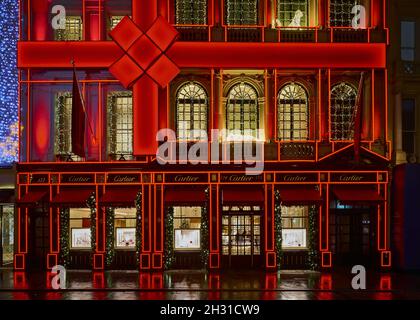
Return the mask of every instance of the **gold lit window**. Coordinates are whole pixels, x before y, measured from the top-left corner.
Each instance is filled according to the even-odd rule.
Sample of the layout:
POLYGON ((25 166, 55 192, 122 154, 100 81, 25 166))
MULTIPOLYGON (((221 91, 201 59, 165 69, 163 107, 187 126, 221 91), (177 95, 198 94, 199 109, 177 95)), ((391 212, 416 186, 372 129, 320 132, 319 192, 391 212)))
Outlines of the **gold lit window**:
POLYGON ((91 249, 91 213, 90 209, 86 208, 70 208, 70 220, 69 218, 70 225, 70 239, 71 249, 91 249))
POLYGON ((308 224, 309 206, 292 206, 290 207, 282 206, 281 210, 282 220, 282 247, 285 249, 307 249, 307 234, 308 224))
POLYGON ((114 246, 118 249, 134 249, 136 246, 136 208, 114 208, 114 226, 115 242, 114 246))
POLYGON ((258 5, 258 0, 225 0, 225 17, 227 25, 258 25, 258 14, 259 10, 258 5))
POLYGON ((176 104, 176 123, 178 140, 186 141, 191 140, 205 140, 207 134, 208 112, 208 97, 206 92, 202 86, 194 82, 190 82, 185 84, 178 90, 176 104))
POLYGON ((108 154, 122 160, 126 160, 131 159, 133 147, 133 123, 132 100, 132 93, 129 91, 124 91, 120 92, 114 92, 109 94, 108 99, 108 115, 107 113, 108 121, 107 133, 108 149, 108 154))
POLYGON ((363 1, 357 0, 330 0, 330 25, 333 27, 351 27, 353 19, 355 18, 355 14, 352 13, 352 10, 355 5, 361 5, 363 1))
POLYGON ((278 136, 279 140, 287 140, 291 141, 296 140, 308 140, 308 96, 303 86, 295 83, 291 83, 284 86, 280 91, 278 97, 278 136))
POLYGON ((199 250, 201 247, 201 219, 202 211, 201 207, 174 207, 174 250, 199 250))
POLYGON ((78 16, 67 16, 66 18, 65 29, 61 29, 55 30, 55 40, 58 41, 78 41, 82 40, 83 35, 82 34, 82 18, 78 16))
POLYGON ((334 86, 331 91, 331 139, 334 140, 344 141, 353 140, 354 136, 355 110, 356 111, 357 90, 352 86, 343 82, 334 86))
POLYGON ((309 10, 309 0, 277 0, 277 17, 280 27, 304 27, 309 25, 309 16, 308 18, 309 10))
POLYGON ((207 24, 207 0, 176 0, 175 4, 176 24, 181 25, 203 25, 207 24))
POLYGON ((124 17, 122 16, 112 16, 110 19, 110 31, 114 29, 121 21, 124 17))

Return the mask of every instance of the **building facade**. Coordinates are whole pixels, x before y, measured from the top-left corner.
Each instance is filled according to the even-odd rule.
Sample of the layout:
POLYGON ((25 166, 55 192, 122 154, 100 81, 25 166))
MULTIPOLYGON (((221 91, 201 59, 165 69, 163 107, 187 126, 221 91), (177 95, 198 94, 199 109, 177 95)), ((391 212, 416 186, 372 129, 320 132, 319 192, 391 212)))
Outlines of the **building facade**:
POLYGON ((169 0, 66 0, 20 0, 21 21, 18 62, 20 93, 20 143, 17 185, 16 239, 14 269, 49 268, 62 263, 70 268, 115 269, 126 268, 147 271, 180 268, 207 268, 211 270, 234 268, 286 269, 331 268, 341 265, 365 264, 377 269, 391 267, 389 204, 390 163, 393 146, 388 134, 388 74, 386 65, 389 36, 385 0, 169 0), (84 157, 73 154, 72 110, 74 106, 72 94, 73 74, 71 60, 75 63, 84 103, 86 127, 84 157), (260 172, 249 171, 250 167, 261 168, 260 172), (64 8, 66 21, 59 20, 64 8))

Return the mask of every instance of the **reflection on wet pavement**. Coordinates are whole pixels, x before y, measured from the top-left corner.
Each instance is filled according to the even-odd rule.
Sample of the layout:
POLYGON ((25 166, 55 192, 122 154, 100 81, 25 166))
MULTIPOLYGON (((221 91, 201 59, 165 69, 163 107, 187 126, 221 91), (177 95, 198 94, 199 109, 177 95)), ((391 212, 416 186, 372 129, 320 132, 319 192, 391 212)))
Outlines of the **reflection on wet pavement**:
POLYGON ((304 271, 271 273, 255 271, 239 271, 213 273, 202 271, 173 271, 154 273, 140 273, 136 271, 112 271, 102 272, 80 271, 67 271, 66 290, 54 291, 51 287, 51 280, 54 275, 50 273, 36 273, 14 272, 10 270, 0 270, 0 300, 15 300, 36 299, 59 300, 170 300, 294 300, 371 299, 380 300, 403 299, 420 299, 420 275, 410 274, 368 272, 367 283, 367 290, 361 291, 356 291, 351 288, 352 275, 349 270, 342 270, 330 273, 302 272, 304 271))

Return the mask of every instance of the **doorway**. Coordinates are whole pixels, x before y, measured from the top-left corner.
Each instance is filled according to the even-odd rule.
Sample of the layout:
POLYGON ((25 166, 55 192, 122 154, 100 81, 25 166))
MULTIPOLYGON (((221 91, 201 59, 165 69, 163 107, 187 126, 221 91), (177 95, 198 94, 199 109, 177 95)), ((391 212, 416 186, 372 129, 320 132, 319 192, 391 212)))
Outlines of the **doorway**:
POLYGON ((231 207, 223 207, 222 226, 222 262, 225 267, 246 268, 253 268, 260 267, 262 263, 262 247, 261 249, 262 237, 261 227, 262 225, 262 210, 260 206, 246 206, 240 207, 235 206, 231 207))
POLYGON ((366 267, 372 265, 374 255, 376 232, 375 222, 372 208, 350 208, 348 209, 336 209, 331 212, 331 245, 333 253, 335 253, 337 263, 344 266, 363 265, 366 267))
POLYGON ((47 255, 49 251, 49 219, 47 210, 37 209, 29 209, 28 220, 29 232, 28 255, 27 265, 29 269, 33 269, 40 270, 46 268, 46 263, 47 255))

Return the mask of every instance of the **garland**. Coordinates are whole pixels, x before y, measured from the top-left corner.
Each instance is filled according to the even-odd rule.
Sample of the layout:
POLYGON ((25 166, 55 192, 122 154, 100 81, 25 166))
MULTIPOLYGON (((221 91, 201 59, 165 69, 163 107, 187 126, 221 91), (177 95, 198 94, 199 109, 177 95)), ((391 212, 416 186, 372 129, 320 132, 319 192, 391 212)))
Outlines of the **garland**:
POLYGON ((283 251, 282 246, 282 226, 281 207, 280 194, 278 190, 276 190, 275 193, 275 222, 274 220, 275 226, 275 245, 277 262, 277 266, 278 270, 280 270, 282 265, 283 251))
POLYGON ((65 267, 67 267, 69 263, 69 255, 70 251, 69 244, 69 238, 70 223, 69 219, 70 211, 68 208, 61 208, 60 211, 60 249, 61 247, 60 254, 60 263, 65 267))
POLYGON ((165 236, 166 242, 165 251, 164 258, 165 256, 164 263, 164 268, 167 270, 171 268, 174 261, 173 242, 173 231, 174 219, 173 217, 174 211, 173 207, 168 207, 168 210, 165 219, 165 236))
POLYGON ((140 257, 142 244, 141 239, 142 241, 142 191, 138 191, 135 202, 136 212, 136 257, 137 267, 140 267, 140 257))
MULTIPOLYGON (((209 256, 209 228, 208 207, 208 200, 205 205, 202 208, 200 234, 201 232, 201 260, 204 268, 207 269, 209 256)), ((209 188, 206 188, 205 192, 206 196, 207 200, 208 199, 209 193, 209 188)))
MULTIPOLYGON (((96 206, 95 193, 92 193, 89 197, 87 201, 87 205, 90 209, 91 213, 90 221, 91 219, 91 244, 92 252, 96 252, 96 206)), ((92 266, 93 264, 93 254, 91 255, 92 261, 92 266)))
POLYGON ((108 207, 106 210, 106 248, 105 261, 106 267, 110 267, 113 261, 115 253, 114 246, 114 225, 115 209, 113 208, 108 207))
POLYGON ((308 267, 312 270, 314 271, 318 269, 318 255, 317 244, 318 238, 317 217, 318 211, 316 206, 311 206, 309 210, 309 230, 308 253, 308 267))

